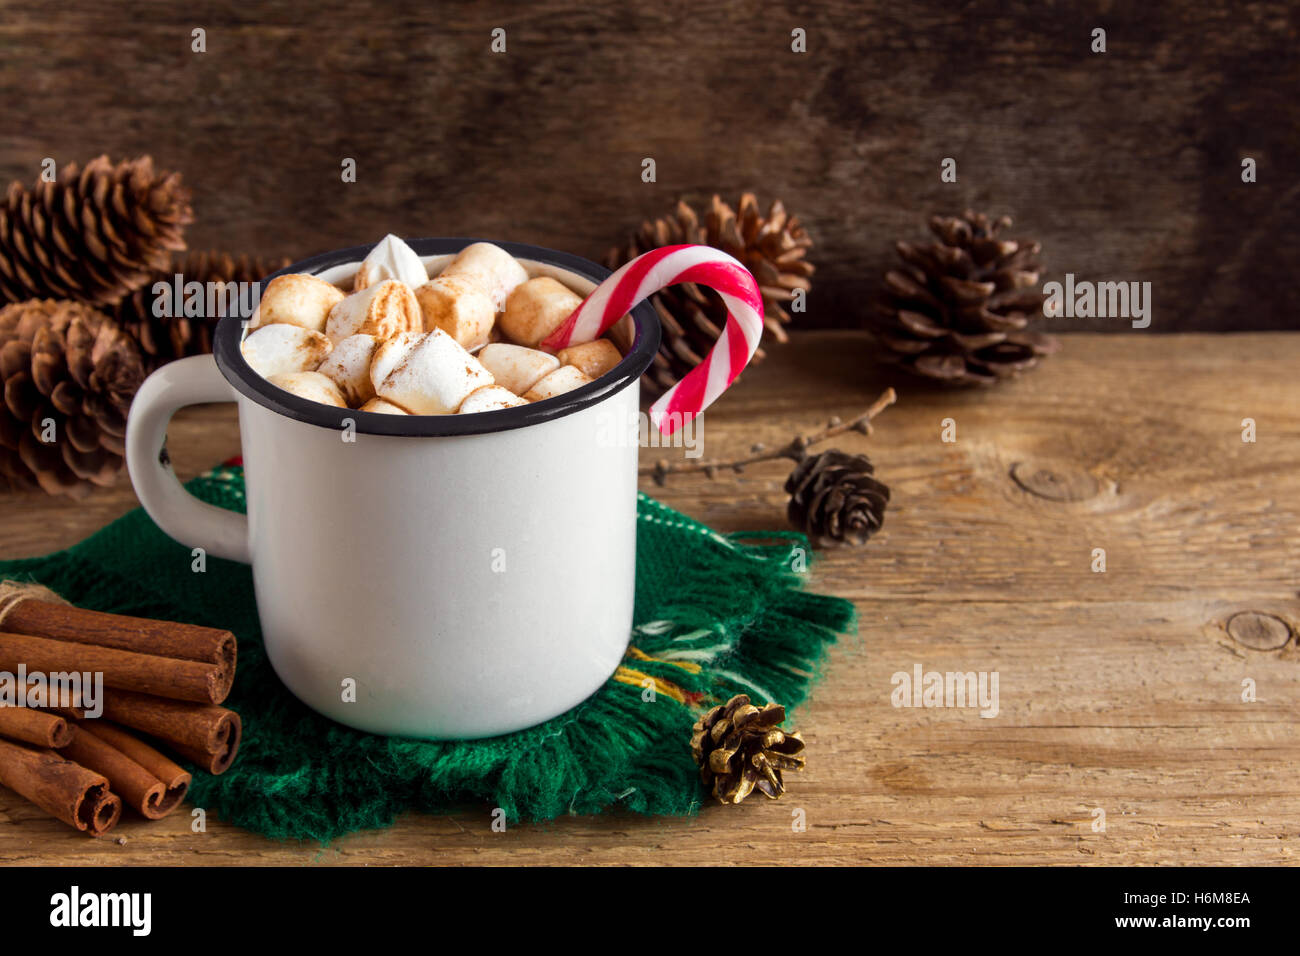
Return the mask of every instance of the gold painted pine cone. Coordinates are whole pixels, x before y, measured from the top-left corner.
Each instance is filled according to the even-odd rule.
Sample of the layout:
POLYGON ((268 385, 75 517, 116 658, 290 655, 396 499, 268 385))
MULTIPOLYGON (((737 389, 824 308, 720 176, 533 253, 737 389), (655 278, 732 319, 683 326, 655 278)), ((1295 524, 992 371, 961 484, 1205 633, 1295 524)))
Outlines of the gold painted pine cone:
POLYGON ((113 320, 84 304, 51 300, 33 300, 0 308, 0 379, 3 385, 3 405, 0 409, 0 474, 12 485, 27 487, 37 484, 48 493, 81 497, 93 487, 113 484, 123 463, 126 418, 131 400, 143 379, 143 366, 136 344, 113 320))
POLYGON ((802 458, 787 478, 784 490, 791 496, 787 508, 788 520, 807 535, 815 547, 830 544, 864 544, 883 524, 884 514, 890 498, 889 488, 873 476, 874 467, 866 455, 850 455, 835 449, 802 458))
POLYGON ((691 744, 693 756, 701 769, 701 780, 721 803, 740 803, 756 789, 770 798, 776 799, 785 791, 783 772, 801 770, 805 767, 804 742, 799 732, 783 732, 778 726, 785 720, 785 709, 770 702, 761 709, 753 705, 747 695, 741 694, 710 710, 694 724, 691 744))
POLYGON ((156 170, 150 156, 113 164, 102 155, 80 169, 72 163, 57 172, 56 182, 41 180, 31 187, 13 181, 0 207, 0 303, 47 297, 80 301, 96 305, 112 305, 167 265, 173 253, 184 249, 183 228, 193 220, 189 191, 182 186, 179 173, 156 170))
POLYGON ((1042 313, 1043 295, 1037 286, 1041 268, 1038 242, 1005 239, 998 234, 1012 223, 1006 216, 995 220, 968 210, 960 217, 931 217, 929 225, 937 240, 926 244, 895 243, 902 265, 884 275, 884 288, 870 326, 883 351, 883 357, 921 377, 957 385, 988 385, 1019 374, 1059 348, 1059 340, 1028 328, 1042 313))
MULTIPOLYGON (((753 193, 744 193, 735 210, 715 194, 702 220, 693 207, 681 200, 669 216, 642 223, 640 229, 606 254, 605 265, 614 270, 645 252, 667 245, 704 244, 719 248, 743 263, 757 279, 764 301, 765 335, 783 344, 788 339, 784 328, 792 319, 785 307, 799 290, 808 292, 815 267, 804 258, 813 242, 797 218, 789 215, 779 200, 773 202, 764 216, 753 193)), ((666 288, 650 298, 660 318, 663 332, 660 349, 642 381, 651 396, 667 390, 704 359, 726 323, 726 309, 717 294, 691 283, 666 288)), ((757 364, 765 355, 760 347, 750 364, 757 364)))

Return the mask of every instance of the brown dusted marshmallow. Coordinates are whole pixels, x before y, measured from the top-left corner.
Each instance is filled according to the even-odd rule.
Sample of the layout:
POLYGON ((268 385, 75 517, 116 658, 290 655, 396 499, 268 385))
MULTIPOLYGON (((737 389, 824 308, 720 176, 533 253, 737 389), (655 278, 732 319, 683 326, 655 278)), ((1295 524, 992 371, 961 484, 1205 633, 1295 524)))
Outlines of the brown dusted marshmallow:
POLYGON ((554 355, 527 347, 504 343, 490 343, 477 352, 477 358, 494 377, 497 384, 518 395, 524 395, 537 381, 559 368, 560 362, 554 355))
POLYGON ((411 414, 403 408, 376 396, 360 407, 360 410, 370 412, 383 414, 406 415, 411 414))
POLYGON ((416 414, 453 414, 467 396, 476 389, 494 383, 492 376, 481 364, 450 336, 438 328, 427 333, 409 350, 401 361, 376 387, 379 396, 416 414))
POLYGON ((376 392, 383 381, 406 357, 414 347, 424 339, 424 332, 403 332, 379 345, 372 356, 369 374, 376 392))
POLYGON ((373 356, 380 343, 373 335, 360 334, 347 337, 339 342, 316 370, 331 379, 339 387, 349 406, 356 407, 375 397, 375 391, 369 375, 373 356))
POLYGON ((329 355, 333 345, 324 334, 295 325, 277 323, 259 328, 247 335, 241 345, 241 351, 248 364, 260 375, 266 378, 276 375, 313 370, 329 355))
POLYGON ((458 414, 467 414, 505 409, 529 404, 526 401, 507 389, 497 385, 491 385, 478 388, 465 398, 458 410, 458 414))
POLYGON ((623 357, 616 346, 607 339, 599 339, 586 343, 566 348, 557 353, 557 358, 561 364, 577 367, 593 380, 598 378, 619 364, 623 357))
POLYGON ((503 333, 512 342, 536 349, 543 339, 563 323, 582 302, 582 298, 555 279, 548 277, 537 277, 521 284, 510 294, 500 321, 503 333))
POLYGON ((352 335, 369 334, 383 340, 405 331, 421 331, 423 324, 418 303, 412 290, 402 282, 390 279, 382 281, 346 296, 331 309, 326 324, 326 334, 336 343, 352 335))
POLYGON ((424 331, 440 328, 468 350, 476 349, 486 344, 495 321, 496 310, 491 299, 471 276, 442 275, 416 288, 415 292, 422 314, 424 331))
POLYGON ((511 292, 528 278, 526 269, 505 250, 492 243, 473 243, 464 248, 442 270, 439 276, 467 276, 476 281, 493 302, 494 311, 501 312, 511 292))
POLYGON ((563 394, 593 381, 576 367, 571 365, 564 365, 540 380, 523 397, 530 402, 540 401, 563 394))
POLYGON ((262 292, 256 312, 250 323, 250 329, 277 324, 292 325, 318 332, 324 332, 330 309, 344 298, 344 293, 334 285, 315 276, 304 274, 287 274, 273 279, 262 292))
POLYGON ((327 405, 344 408, 348 407, 342 393, 332 380, 320 373, 313 371, 304 371, 273 376, 268 380, 273 384, 299 397, 327 405))
POLYGON ((427 281, 428 275, 420 257, 399 237, 389 234, 373 247, 362 263, 354 277, 353 290, 360 290, 386 279, 395 279, 415 288, 427 281))

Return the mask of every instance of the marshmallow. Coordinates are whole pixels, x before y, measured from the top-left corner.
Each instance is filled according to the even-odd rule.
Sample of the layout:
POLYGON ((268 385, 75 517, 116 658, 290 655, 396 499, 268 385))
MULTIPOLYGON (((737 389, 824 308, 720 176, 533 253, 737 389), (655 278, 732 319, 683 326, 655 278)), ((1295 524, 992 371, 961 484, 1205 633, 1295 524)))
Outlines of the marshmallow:
POLYGON ((389 234, 374 247, 363 261, 354 278, 354 292, 387 279, 399 280, 414 289, 428 280, 427 271, 419 256, 399 237, 389 234))
POLYGON ((378 396, 415 414, 452 414, 472 391, 483 386, 494 384, 492 375, 451 336, 438 328, 424 335, 405 357, 377 386, 378 396))
POLYGON ((534 385, 524 396, 527 401, 532 402, 539 401, 557 396, 575 389, 592 381, 588 376, 575 366, 565 365, 546 376, 534 385))
POLYGON ((248 334, 241 345, 241 351, 246 362, 260 375, 267 378, 277 375, 313 370, 327 357, 333 347, 331 341, 321 333, 295 325, 278 323, 264 326, 248 334))
POLYGON ((424 332, 403 332, 380 344, 373 354, 369 372, 373 388, 377 390, 379 386, 397 366, 403 362, 412 349, 424 339, 424 332))
POLYGON ((332 380, 339 388, 350 407, 356 407, 376 396, 370 376, 372 357, 381 343, 372 335, 360 334, 347 337, 338 343, 326 359, 315 369, 332 380))
POLYGON ((387 339, 403 331, 420 331, 423 325, 419 307, 412 290, 401 281, 387 279, 346 296, 330 309, 325 332, 336 343, 352 335, 369 334, 381 339, 387 339))
POLYGON ((262 292, 257 310, 250 323, 250 328, 258 328, 274 324, 288 324, 319 332, 324 332, 328 315, 332 307, 344 298, 344 293, 335 286, 314 276, 305 274, 287 274, 273 279, 262 292))
POLYGON ((490 243, 474 243, 464 248, 441 272, 441 276, 468 276, 475 280, 492 300, 495 311, 501 312, 510 293, 528 278, 526 270, 505 250, 490 243))
POLYGON ((522 283, 510 294, 500 321, 503 333, 513 342, 533 348, 560 325, 582 302, 581 298, 557 280, 549 277, 538 277, 522 283))
POLYGON ((559 360, 551 354, 521 346, 503 343, 492 343, 484 346, 476 357, 493 376, 497 384, 518 395, 524 394, 541 379, 561 366, 559 360))
POLYGON ((383 399, 376 397, 370 400, 360 407, 360 410, 370 412, 384 414, 407 415, 409 414, 406 410, 383 399))
POLYGON ((297 396, 322 404, 345 408, 347 404, 342 393, 332 380, 320 373, 313 371, 303 371, 273 376, 269 379, 271 383, 297 396))
POLYGON ((598 339, 593 341, 561 350, 556 356, 561 364, 575 366, 593 380, 600 377, 620 363, 623 357, 616 346, 607 339, 598 339))
POLYGON ((486 292, 468 275, 440 276, 416 288, 415 293, 423 318, 423 330, 428 331, 438 327, 467 349, 476 349, 486 344, 495 321, 496 309, 486 292))
POLYGON ((527 402, 507 389, 497 385, 479 387, 465 399, 458 410, 458 414, 466 414, 499 410, 528 404, 527 402))

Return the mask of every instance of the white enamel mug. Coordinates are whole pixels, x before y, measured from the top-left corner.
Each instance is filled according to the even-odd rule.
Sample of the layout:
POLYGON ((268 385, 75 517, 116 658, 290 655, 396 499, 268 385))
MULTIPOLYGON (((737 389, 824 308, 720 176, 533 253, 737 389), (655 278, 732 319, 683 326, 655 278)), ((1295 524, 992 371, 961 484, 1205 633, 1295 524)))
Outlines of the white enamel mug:
MULTIPOLYGON (((624 439, 639 410, 639 379, 657 351, 661 332, 653 308, 644 303, 632 312, 633 342, 620 365, 601 379, 562 396, 516 408, 470 415, 395 416, 337 408, 307 401, 270 385, 246 364, 240 350, 244 324, 235 316, 221 320, 215 333, 213 354, 167 363, 147 379, 134 399, 127 426, 127 463, 136 494, 153 520, 175 540, 212 556, 250 563, 268 660, 288 689, 308 706, 338 722, 370 732, 433 739, 478 738, 522 729, 563 713, 597 691, 619 665, 628 644, 633 611, 636 531, 637 442, 624 439), (183 405, 236 401, 247 489, 247 518, 201 502, 185 492, 162 454, 168 420, 183 405)), ((498 242, 534 275, 551 275, 585 296, 608 272, 590 261, 538 247, 498 242)), ((335 283, 351 278, 368 246, 313 257, 281 271, 313 273, 335 283)), ((473 239, 424 239, 409 243, 434 268, 473 239)))

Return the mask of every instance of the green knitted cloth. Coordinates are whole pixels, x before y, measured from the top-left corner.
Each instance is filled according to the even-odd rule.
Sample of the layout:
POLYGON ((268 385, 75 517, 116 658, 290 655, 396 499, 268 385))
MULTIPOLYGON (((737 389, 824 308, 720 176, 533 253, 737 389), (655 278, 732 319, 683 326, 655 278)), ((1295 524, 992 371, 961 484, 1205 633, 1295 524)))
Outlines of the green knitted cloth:
MULTIPOLYGON (((241 714, 245 735, 235 765, 220 777, 196 770, 190 799, 225 820, 273 838, 328 840, 356 830, 386 826, 405 810, 441 811, 471 803, 504 810, 507 820, 548 820, 564 814, 588 814, 619 807, 639 813, 681 815, 696 812, 705 796, 689 748, 692 724, 702 708, 744 691, 760 704, 771 699, 792 708, 805 699, 832 642, 855 623, 850 602, 802 590, 804 539, 788 532, 723 535, 643 495, 639 498, 635 622, 627 665, 585 703, 542 725, 501 737, 475 741, 433 742, 381 737, 343 727, 303 706, 280 685, 265 657, 248 567, 210 558, 205 573, 192 572, 190 550, 164 535, 141 509, 134 511, 70 549, 40 558, 0 562, 0 576, 43 583, 82 607, 230 629, 240 641, 235 687, 226 703, 241 714), (660 681, 653 696, 643 685, 646 676, 660 681)), ((204 501, 243 511, 243 469, 230 463, 188 483, 189 490, 204 501)))

